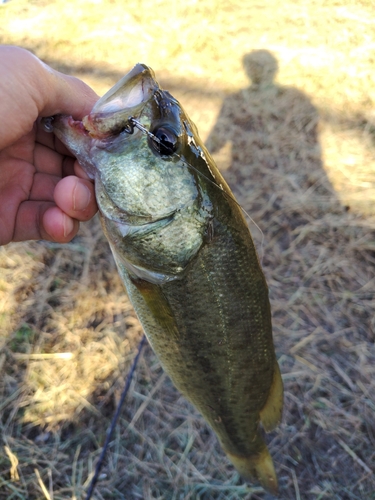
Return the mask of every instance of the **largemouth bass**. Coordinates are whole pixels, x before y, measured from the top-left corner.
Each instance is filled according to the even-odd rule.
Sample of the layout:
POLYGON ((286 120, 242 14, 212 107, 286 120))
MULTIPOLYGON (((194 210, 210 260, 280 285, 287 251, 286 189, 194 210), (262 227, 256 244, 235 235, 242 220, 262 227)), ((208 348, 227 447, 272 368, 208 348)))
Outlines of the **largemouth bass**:
POLYGON ((45 129, 54 132, 78 159, 89 175, 94 180, 103 229, 111 247, 121 277, 151 345, 176 387, 201 413, 217 435, 225 452, 240 474, 246 479, 259 481, 265 489, 273 493, 277 492, 277 480, 272 460, 261 433, 260 422, 266 431, 272 430, 280 421, 283 401, 283 387, 273 345, 270 307, 267 286, 248 227, 239 206, 198 135, 198 131, 176 99, 160 88, 151 69, 138 63, 133 69, 98 101, 90 114, 81 121, 60 115, 45 120, 45 129))

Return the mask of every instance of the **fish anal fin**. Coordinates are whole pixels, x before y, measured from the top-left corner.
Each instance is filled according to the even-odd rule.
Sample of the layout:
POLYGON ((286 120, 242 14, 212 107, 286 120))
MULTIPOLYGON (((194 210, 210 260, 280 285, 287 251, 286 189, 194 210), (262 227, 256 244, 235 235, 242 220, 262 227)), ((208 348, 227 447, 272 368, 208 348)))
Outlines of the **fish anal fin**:
POLYGON ((278 483, 272 459, 265 444, 261 451, 253 455, 246 457, 239 456, 228 453, 226 454, 239 473, 245 480, 254 481, 259 481, 259 482, 265 490, 274 495, 277 495, 278 491, 278 483))
POLYGON ((283 405, 283 384, 282 380, 279 366, 276 360, 275 362, 273 379, 267 401, 264 406, 260 412, 260 419, 263 426, 266 432, 272 431, 279 423, 281 419, 282 415, 283 405))

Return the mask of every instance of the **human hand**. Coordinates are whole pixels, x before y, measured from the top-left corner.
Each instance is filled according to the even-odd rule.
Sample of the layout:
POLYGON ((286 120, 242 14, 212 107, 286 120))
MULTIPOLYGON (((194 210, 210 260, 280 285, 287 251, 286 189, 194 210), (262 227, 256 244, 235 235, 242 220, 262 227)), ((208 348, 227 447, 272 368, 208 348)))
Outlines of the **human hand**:
POLYGON ((78 79, 64 75, 50 68, 26 50, 10 46, 0 46, 0 245, 15 241, 42 239, 63 243, 71 240, 77 233, 80 221, 85 221, 93 217, 97 210, 93 184, 76 161, 58 139, 44 131, 40 123, 40 118, 61 113, 71 115, 78 120, 89 113, 98 97, 90 88, 78 79))

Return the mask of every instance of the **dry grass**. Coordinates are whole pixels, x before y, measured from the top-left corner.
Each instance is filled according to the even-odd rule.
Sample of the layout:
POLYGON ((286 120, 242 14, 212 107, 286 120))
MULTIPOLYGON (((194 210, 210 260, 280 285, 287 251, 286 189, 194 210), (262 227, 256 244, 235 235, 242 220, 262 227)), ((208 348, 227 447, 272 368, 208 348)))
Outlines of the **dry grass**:
MULTIPOLYGON (((0 34, 2 42, 23 45, 62 71, 78 75, 102 93, 139 60, 152 65, 161 83, 182 101, 212 150, 241 204, 265 233, 260 248, 271 297, 276 347, 286 389, 284 422, 267 440, 279 475, 281 499, 375 499, 375 319, 375 209, 375 145, 375 15, 371 0, 331 0, 250 2, 209 0, 178 2, 168 0, 55 2, 15 0, 0 6, 0 34), (257 66, 251 57, 253 73, 271 69, 276 59, 280 69, 275 81, 251 87, 242 65, 243 56, 257 49, 265 49, 257 66)), ((0 250, 0 421, 2 440, 0 458, 0 499, 82 499, 142 332, 121 285, 97 219, 85 225, 70 245, 53 245, 41 242, 8 245, 0 250)), ((140 363, 95 495, 95 499, 268 499, 259 487, 244 485, 230 466, 203 420, 173 387, 148 347, 140 363)), ((260 242, 258 231, 252 226, 255 239, 260 242)))

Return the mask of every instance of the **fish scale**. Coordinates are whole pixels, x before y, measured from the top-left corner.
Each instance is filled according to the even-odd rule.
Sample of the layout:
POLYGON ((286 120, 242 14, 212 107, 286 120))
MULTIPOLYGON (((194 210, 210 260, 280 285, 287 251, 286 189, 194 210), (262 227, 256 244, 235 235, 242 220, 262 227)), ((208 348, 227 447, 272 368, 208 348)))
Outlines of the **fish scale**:
POLYGON ((177 101, 157 84, 152 71, 147 66, 139 64, 95 104, 92 112, 79 123, 70 117, 59 115, 47 121, 47 128, 55 133, 79 160, 96 185, 97 198, 103 228, 112 250, 121 277, 151 345, 175 385, 200 412, 216 434, 226 454, 243 477, 250 480, 257 480, 270 492, 277 493, 277 480, 272 460, 262 436, 260 422, 266 431, 272 430, 280 421, 283 401, 283 388, 273 344, 270 306, 267 286, 250 233, 239 206, 198 135, 196 128, 177 101), (148 171, 149 177, 141 180, 148 171))

